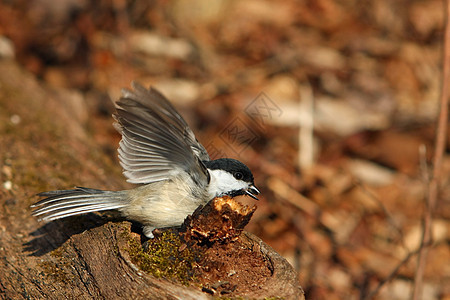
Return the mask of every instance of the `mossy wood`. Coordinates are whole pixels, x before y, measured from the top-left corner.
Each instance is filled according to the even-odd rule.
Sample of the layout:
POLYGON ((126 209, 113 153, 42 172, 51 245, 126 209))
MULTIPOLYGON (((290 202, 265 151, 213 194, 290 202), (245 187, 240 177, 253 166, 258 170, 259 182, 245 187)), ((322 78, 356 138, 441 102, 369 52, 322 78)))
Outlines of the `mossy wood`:
MULTIPOLYGON (((0 297, 4 299, 200 299, 212 299, 211 295, 201 291, 197 285, 187 285, 147 274, 131 262, 129 240, 133 235, 130 222, 111 221, 93 214, 59 220, 44 225, 31 216, 29 207, 36 199, 33 194, 43 191, 80 185, 106 189, 119 189, 130 188, 124 182, 120 169, 113 155, 107 156, 89 132, 98 130, 92 129, 93 123, 86 120, 83 115, 91 115, 82 99, 66 91, 51 91, 39 85, 34 78, 10 61, 0 61, 0 184, 0 297)), ((271 275, 257 293, 242 295, 251 298, 280 297, 284 299, 303 299, 303 294, 291 266, 278 254, 256 237, 244 232, 242 237, 252 244, 253 251, 260 251, 267 259, 272 269, 271 275)))

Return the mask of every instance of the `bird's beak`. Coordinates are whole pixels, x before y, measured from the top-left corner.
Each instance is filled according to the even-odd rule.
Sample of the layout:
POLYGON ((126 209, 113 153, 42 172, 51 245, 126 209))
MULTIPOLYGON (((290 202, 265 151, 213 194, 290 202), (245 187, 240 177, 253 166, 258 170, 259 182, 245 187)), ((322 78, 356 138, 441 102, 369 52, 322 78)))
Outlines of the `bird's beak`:
POLYGON ((250 185, 248 189, 245 192, 245 194, 251 197, 256 200, 260 200, 254 195, 256 195, 260 194, 260 192, 254 185, 250 185))

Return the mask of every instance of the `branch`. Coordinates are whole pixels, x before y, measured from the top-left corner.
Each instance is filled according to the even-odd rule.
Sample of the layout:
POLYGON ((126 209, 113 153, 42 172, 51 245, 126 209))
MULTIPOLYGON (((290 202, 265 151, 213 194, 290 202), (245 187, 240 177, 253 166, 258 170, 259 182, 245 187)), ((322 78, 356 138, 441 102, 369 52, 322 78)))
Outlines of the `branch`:
POLYGON ((430 244, 432 239, 431 233, 433 212, 436 205, 439 188, 439 184, 441 176, 441 170, 442 160, 445 149, 446 131, 448 116, 448 84, 450 77, 450 24, 448 20, 450 13, 450 0, 446 0, 446 4, 447 8, 446 15, 447 18, 446 23, 444 41, 443 74, 442 86, 440 104, 440 112, 437 127, 437 131, 435 145, 435 150, 433 162, 433 173, 428 186, 426 202, 426 209, 424 218, 423 233, 418 259, 418 263, 414 280, 414 289, 412 299, 416 300, 421 298, 424 272, 428 251, 428 247, 425 246, 430 244))

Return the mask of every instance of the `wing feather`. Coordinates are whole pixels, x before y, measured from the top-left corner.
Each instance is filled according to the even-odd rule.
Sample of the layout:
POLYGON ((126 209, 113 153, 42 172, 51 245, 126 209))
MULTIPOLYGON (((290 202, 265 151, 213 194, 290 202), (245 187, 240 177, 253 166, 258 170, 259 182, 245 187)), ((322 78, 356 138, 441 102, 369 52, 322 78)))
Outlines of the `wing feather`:
POLYGON ((124 174, 131 183, 143 184, 168 179, 173 175, 183 172, 190 174, 194 181, 206 184, 208 174, 202 162, 210 159, 205 149, 196 139, 194 134, 185 121, 165 97, 154 89, 147 89, 136 83, 133 83, 133 90, 123 89, 121 99, 116 103, 115 124, 116 129, 123 135, 118 150, 120 163, 124 170, 124 174))

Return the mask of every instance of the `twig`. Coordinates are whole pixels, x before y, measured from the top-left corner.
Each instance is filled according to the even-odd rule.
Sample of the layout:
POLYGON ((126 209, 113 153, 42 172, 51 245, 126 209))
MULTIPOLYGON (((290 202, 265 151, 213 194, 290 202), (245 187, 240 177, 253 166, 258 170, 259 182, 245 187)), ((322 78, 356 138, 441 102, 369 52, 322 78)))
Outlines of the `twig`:
MULTIPOLYGON (((421 250, 420 248, 408 253, 405 257, 392 271, 389 275, 379 282, 377 286, 366 296, 365 296, 361 299, 365 300, 369 300, 374 298, 385 284, 393 279, 397 274, 401 267, 405 265, 414 255, 418 254, 421 250)), ((430 246, 428 245, 423 245, 426 246, 430 246)))
POLYGON ((313 152, 314 152, 313 145, 314 109, 314 98, 312 89, 308 81, 299 88, 300 99, 299 118, 299 165, 301 170, 309 169, 313 165, 314 161, 313 152))
POLYGON ((274 177, 270 177, 267 181, 268 188, 283 200, 291 204, 295 207, 303 211, 307 214, 316 218, 320 223, 322 225, 334 233, 338 228, 336 225, 338 224, 339 220, 335 218, 332 214, 321 210, 319 206, 314 202, 301 194, 282 180, 278 178, 274 177))
POLYGON ((317 216, 320 212, 320 207, 313 201, 304 196, 297 191, 282 180, 276 177, 272 176, 267 181, 267 185, 274 193, 280 197, 311 216, 317 216))
POLYGON ((421 298, 422 291, 424 270, 427 258, 428 249, 425 245, 430 244, 432 238, 431 234, 432 220, 433 213, 437 200, 439 187, 439 183, 441 176, 441 169, 443 154, 445 149, 446 131, 448 116, 448 83, 450 79, 450 25, 449 21, 450 13, 450 0, 446 0, 446 23, 444 41, 443 73, 440 104, 440 112, 438 121, 435 145, 435 151, 433 161, 433 173, 428 186, 426 201, 426 209, 424 218, 423 233, 416 272, 414 280, 414 289, 412 299, 416 300, 421 298))
POLYGON ((376 195, 370 190, 367 187, 361 180, 357 180, 355 179, 353 184, 356 186, 360 187, 362 192, 363 192, 370 198, 375 202, 382 211, 387 220, 388 224, 395 230, 399 240, 401 244, 404 249, 407 249, 407 247, 404 240, 404 235, 402 230, 397 224, 392 216, 389 212, 384 204, 379 198, 377 195, 376 195))

